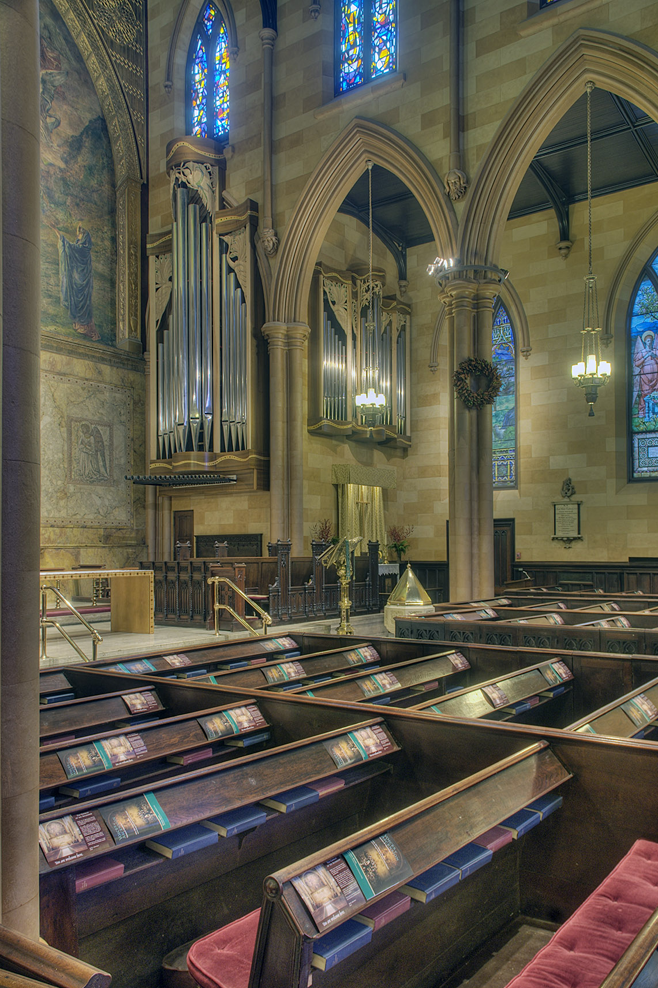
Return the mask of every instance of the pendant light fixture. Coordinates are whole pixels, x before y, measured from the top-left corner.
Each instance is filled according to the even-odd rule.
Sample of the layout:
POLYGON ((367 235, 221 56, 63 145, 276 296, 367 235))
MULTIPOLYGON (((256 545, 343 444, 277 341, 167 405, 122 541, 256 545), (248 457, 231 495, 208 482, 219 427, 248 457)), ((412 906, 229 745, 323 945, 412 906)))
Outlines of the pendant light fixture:
POLYGON ((586 401, 589 405, 589 417, 595 416, 593 406, 598 396, 598 389, 607 383, 611 374, 611 363, 601 360, 600 347, 601 328, 599 322, 598 298, 596 280, 592 268, 592 216, 591 145, 591 93, 595 84, 589 80, 586 84, 587 100, 587 189, 589 260, 588 274, 585 278, 585 291, 584 295, 581 356, 580 362, 572 366, 572 378, 576 386, 584 389, 586 401))
POLYGON ((365 365, 363 374, 365 390, 355 396, 355 404, 363 414, 376 413, 385 407, 385 396, 379 389, 378 344, 377 335, 378 331, 373 308, 373 299, 374 295, 372 262, 373 248, 372 184, 372 173, 373 161, 366 161, 368 172, 369 204, 369 277, 368 286, 369 290, 368 311, 365 326, 365 365))

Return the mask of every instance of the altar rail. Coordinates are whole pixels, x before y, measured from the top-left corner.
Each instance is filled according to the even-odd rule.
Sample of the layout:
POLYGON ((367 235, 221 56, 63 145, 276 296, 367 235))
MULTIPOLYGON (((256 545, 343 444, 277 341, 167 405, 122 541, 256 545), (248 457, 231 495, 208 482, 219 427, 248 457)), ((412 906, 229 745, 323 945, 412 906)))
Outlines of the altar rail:
MULTIPOLYGON (((213 575, 227 575, 250 596, 256 597, 269 612, 274 622, 330 616, 339 614, 340 589, 334 567, 324 568, 319 558, 328 546, 324 542, 312 542, 312 557, 292 557, 290 540, 268 544, 269 556, 222 559, 207 558, 182 561, 149 561, 140 563, 141 568, 154 570, 155 621, 159 623, 180 626, 207 626, 213 617, 212 588, 207 585, 207 578, 213 575), (232 574, 223 572, 229 566, 232 574)), ((369 542, 367 555, 355 557, 355 577, 350 584, 351 613, 373 613, 379 610, 378 542, 369 542)), ((244 617, 244 602, 226 599, 237 612, 244 617)))

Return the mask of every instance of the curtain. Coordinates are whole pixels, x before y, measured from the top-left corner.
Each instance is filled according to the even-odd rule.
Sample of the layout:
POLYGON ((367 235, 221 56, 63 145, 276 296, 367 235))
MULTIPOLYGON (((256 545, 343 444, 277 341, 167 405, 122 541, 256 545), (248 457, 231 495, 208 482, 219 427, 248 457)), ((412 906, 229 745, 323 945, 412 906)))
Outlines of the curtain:
POLYGON ((384 519, 383 492, 382 487, 348 484, 338 484, 338 495, 339 509, 338 513, 339 535, 341 539, 362 536, 362 541, 357 550, 357 554, 367 553, 368 541, 379 541, 380 551, 386 559, 386 532, 384 519))

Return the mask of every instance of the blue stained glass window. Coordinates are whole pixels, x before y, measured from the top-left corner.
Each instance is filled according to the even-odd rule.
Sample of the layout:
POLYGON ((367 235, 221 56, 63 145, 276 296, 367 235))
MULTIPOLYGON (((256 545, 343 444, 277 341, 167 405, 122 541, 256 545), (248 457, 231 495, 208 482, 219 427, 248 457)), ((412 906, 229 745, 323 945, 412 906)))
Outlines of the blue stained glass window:
POLYGON ((229 132, 229 40, 225 23, 215 3, 208 2, 200 13, 192 38, 188 66, 189 87, 188 122, 188 133, 197 136, 226 140, 229 132))
POLYGON ((214 100, 215 124, 215 136, 221 136, 228 135, 229 111, 229 88, 228 84, 229 66, 228 38, 225 26, 222 21, 220 31, 215 50, 215 77, 214 100))
POLYGON ((629 331, 628 335, 629 351, 628 361, 630 370, 629 405, 629 421, 631 437, 631 480, 658 480, 658 256, 655 256, 641 274, 632 298, 629 313, 629 331))
POLYGON ((336 93, 343 93, 397 68, 397 0, 341 0, 335 4, 336 14, 336 93))
POLYGON ((516 353, 513 329, 508 314, 503 305, 499 304, 494 315, 492 338, 492 361, 501 376, 502 387, 492 409, 492 430, 493 484, 495 489, 511 489, 517 487, 516 458, 517 431, 516 424, 516 353))
POLYGON ((192 135, 207 137, 207 57, 205 47, 198 38, 192 68, 191 104, 192 126, 192 135))

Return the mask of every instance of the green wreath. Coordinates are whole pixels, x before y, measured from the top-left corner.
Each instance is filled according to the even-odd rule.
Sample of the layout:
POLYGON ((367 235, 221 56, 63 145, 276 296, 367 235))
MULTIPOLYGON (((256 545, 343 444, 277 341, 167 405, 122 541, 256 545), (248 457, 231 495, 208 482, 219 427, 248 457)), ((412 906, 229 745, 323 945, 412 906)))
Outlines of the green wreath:
POLYGON ((453 382, 456 394, 467 407, 479 409, 487 405, 493 404, 501 389, 502 381, 499 373, 492 363, 480 358, 472 357, 462 361, 453 375, 453 382), (488 386, 483 390, 473 391, 471 387, 471 379, 474 375, 488 378, 488 386))

